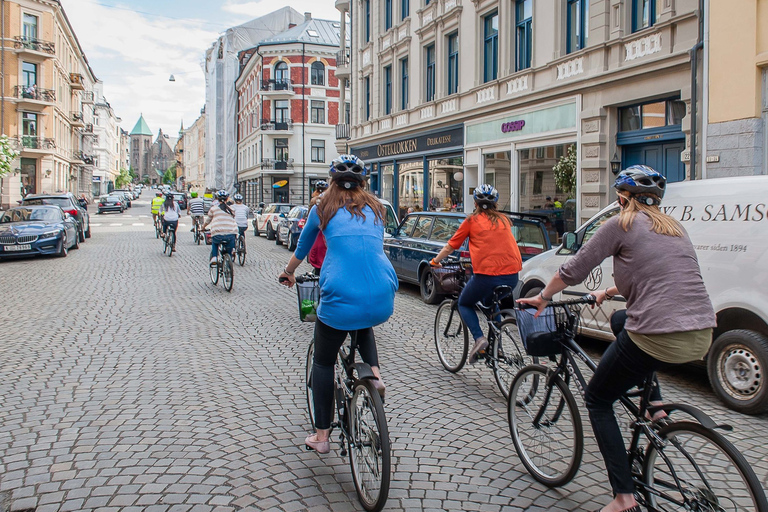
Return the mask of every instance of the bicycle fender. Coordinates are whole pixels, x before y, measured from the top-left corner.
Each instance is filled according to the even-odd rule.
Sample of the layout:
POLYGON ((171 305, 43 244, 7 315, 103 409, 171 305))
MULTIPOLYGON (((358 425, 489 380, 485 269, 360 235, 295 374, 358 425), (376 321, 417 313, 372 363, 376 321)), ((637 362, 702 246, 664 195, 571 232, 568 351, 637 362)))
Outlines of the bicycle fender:
POLYGON ((728 431, 732 431, 732 426, 727 424, 719 425, 714 422, 708 415, 696 407, 685 404, 672 403, 655 406, 648 406, 648 413, 652 415, 661 409, 669 414, 673 411, 678 410, 690 415, 694 418, 704 427, 710 429, 714 429, 718 428, 728 431))
POLYGON ((373 373, 371 367, 367 363, 357 362, 353 364, 357 374, 358 380, 369 379, 378 379, 373 373))

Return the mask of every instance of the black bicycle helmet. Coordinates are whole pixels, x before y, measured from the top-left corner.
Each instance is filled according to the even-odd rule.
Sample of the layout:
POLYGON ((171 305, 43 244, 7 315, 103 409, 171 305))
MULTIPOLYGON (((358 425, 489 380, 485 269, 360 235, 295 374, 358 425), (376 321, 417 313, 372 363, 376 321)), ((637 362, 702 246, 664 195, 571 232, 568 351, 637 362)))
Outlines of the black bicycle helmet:
POLYGON ((483 184, 475 188, 473 195, 475 202, 484 209, 487 209, 489 205, 494 205, 498 202, 499 194, 497 190, 492 186, 488 184, 483 184))
POLYGON ((661 200, 664 196, 666 184, 666 178, 649 166, 643 165, 633 165, 622 171, 617 175, 614 186, 617 190, 629 192, 630 194, 644 196, 647 198, 646 204, 659 204, 661 200), (654 201, 649 195, 655 196, 658 200, 654 201))

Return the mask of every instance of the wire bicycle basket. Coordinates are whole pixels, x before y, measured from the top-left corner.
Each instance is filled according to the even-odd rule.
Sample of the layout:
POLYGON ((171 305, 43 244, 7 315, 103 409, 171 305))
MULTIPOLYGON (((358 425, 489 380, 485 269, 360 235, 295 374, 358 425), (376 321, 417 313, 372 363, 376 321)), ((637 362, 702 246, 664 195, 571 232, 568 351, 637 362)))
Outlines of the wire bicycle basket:
POLYGON ((578 325, 579 316, 577 307, 569 306, 547 307, 538 317, 534 316, 537 310, 532 308, 516 308, 515 311, 518 329, 526 351, 529 355, 539 357, 555 356, 561 352, 561 340, 567 337, 575 335, 578 325))
POLYGON ((315 322, 317 318, 317 309, 319 305, 320 297, 320 289, 318 280, 309 280, 301 282, 297 281, 295 285, 297 289, 298 304, 300 319, 303 322, 315 322))

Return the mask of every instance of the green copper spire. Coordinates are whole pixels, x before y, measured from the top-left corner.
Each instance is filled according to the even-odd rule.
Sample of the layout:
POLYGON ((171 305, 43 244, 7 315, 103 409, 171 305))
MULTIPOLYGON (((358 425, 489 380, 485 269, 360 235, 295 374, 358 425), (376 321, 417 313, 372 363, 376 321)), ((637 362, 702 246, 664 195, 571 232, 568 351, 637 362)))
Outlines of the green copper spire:
POLYGON ((143 117, 142 113, 139 119, 131 132, 131 135, 145 135, 152 136, 153 134, 143 117))

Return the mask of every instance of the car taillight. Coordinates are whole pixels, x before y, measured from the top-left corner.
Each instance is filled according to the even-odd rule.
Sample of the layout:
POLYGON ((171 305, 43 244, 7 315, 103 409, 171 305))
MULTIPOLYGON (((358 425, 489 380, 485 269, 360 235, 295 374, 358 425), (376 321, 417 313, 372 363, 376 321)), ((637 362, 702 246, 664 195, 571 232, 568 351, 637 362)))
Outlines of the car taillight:
POLYGON ((98 206, 101 207, 102 207, 105 205, 101 202, 99 202, 98 206))
POLYGON ((460 251, 459 257, 462 259, 466 258, 468 259, 470 258, 470 254, 469 251, 460 251))
POLYGON ((117 201, 119 202, 116 202, 116 206, 121 206, 121 202, 117 201))
POLYGON ((76 217, 77 215, 77 210, 73 209, 69 210, 65 210, 65 213, 67 213, 73 217, 76 217))
POLYGON ((304 225, 305 225, 306 219, 299 219, 298 222, 298 227, 303 229, 304 225))

